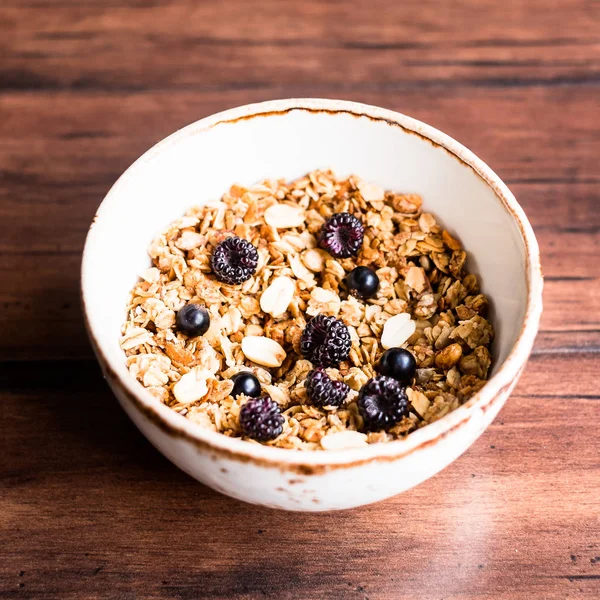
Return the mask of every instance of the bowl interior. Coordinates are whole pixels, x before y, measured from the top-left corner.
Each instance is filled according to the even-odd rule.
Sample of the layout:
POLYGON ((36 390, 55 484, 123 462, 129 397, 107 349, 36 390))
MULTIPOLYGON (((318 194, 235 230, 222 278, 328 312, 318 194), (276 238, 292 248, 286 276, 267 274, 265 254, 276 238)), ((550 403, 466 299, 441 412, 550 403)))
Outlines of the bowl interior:
POLYGON ((84 260, 83 294, 90 326, 103 353, 119 374, 128 378, 118 340, 128 294, 140 271, 150 265, 147 248, 153 237, 191 206, 216 200, 234 183, 249 185, 266 178, 295 178, 317 168, 331 168, 339 175, 358 174, 364 179, 395 191, 420 193, 424 198, 424 209, 435 214, 446 228, 460 239, 468 253, 470 269, 481 276, 483 291, 491 298, 496 336, 493 349, 495 371, 503 363, 515 343, 524 321, 527 301, 526 250, 517 222, 492 187, 469 166, 445 149, 422 136, 388 121, 343 112, 291 110, 232 121, 197 122, 158 144, 133 165, 113 188, 103 203, 88 238, 84 260))

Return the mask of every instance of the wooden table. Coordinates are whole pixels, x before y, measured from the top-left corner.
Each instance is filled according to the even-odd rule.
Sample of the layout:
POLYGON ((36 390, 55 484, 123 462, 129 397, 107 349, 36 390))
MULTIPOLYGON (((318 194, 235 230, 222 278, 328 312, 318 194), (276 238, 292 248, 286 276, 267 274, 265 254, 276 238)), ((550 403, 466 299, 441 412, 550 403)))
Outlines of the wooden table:
POLYGON ((599 458, 600 346, 600 5, 594 0, 459 1, 301 1, 3 0, 0 12, 0 384, 2 424, 0 450, 0 598, 86 598, 465 599, 599 598, 600 594, 599 458), (157 140, 191 121, 225 108, 254 101, 289 96, 323 96, 358 100, 396 109, 433 124, 466 144, 497 171, 521 201, 538 235, 546 278, 545 313, 533 356, 519 386, 495 423, 463 457, 430 481, 390 501, 357 510, 332 514, 286 514, 242 504, 207 489, 176 469, 146 442, 118 407, 100 375, 84 333, 78 295, 80 255, 89 222, 106 191, 124 169, 157 140))

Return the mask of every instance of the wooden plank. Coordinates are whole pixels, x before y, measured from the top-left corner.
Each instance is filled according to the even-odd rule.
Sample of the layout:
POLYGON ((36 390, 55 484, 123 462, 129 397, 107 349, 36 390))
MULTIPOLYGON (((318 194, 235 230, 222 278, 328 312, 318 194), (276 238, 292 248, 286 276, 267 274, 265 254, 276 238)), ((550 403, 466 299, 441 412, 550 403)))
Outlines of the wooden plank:
POLYGON ((468 0, 443 7, 432 1, 349 3, 321 3, 316 0, 291 5, 282 11, 277 0, 228 1, 226 9, 216 0, 199 3, 189 0, 175 3, 163 1, 131 3, 102 2, 78 3, 76 8, 69 2, 44 3, 45 10, 39 10, 39 3, 6 3, 1 14, 8 27, 0 78, 5 88, 17 89, 155 89, 228 87, 262 88, 273 82, 284 85, 317 84, 366 91, 376 86, 520 85, 535 82, 558 84, 567 82, 598 83, 600 75, 599 18, 584 0, 562 1, 548 10, 544 0, 516 3, 511 11, 491 0, 468 0), (385 15, 384 19, 372 18, 375 14, 385 15))
MULTIPOLYGON (((326 92, 315 83, 299 86, 274 86, 265 91, 245 90, 197 93, 187 92, 106 93, 0 93, 0 109, 4 117, 0 123, 2 170, 17 181, 43 170, 45 176, 39 183, 73 181, 102 181, 107 186, 138 156, 161 138, 187 124, 207 115, 229 107, 274 97, 319 96, 326 92)), ((456 138, 489 163, 510 184, 532 183, 575 184, 598 183, 595 155, 600 152, 600 109, 595 88, 575 88, 567 86, 551 88, 535 87, 528 89, 526 103, 521 91, 506 89, 471 89, 462 87, 441 93, 423 93, 422 89, 403 92, 370 91, 359 95, 342 89, 333 94, 343 99, 354 99, 395 109, 434 125, 456 138)))
POLYGON ((597 598, 600 591, 600 525, 598 518, 597 400, 577 395, 594 381, 588 356, 567 364, 550 356, 534 360, 514 394, 492 426, 468 452, 440 474, 416 488, 386 502, 356 510, 327 514, 289 514, 247 505, 216 494, 177 470, 142 438, 117 405, 92 363, 35 363, 0 367, 0 384, 4 423, 0 479, 4 492, 0 497, 0 598, 58 598, 70 600, 104 597, 109 589, 111 597, 248 599, 257 597, 323 599, 350 598, 478 600, 485 597, 506 600, 597 598), (574 397, 561 398, 561 377, 576 385, 574 397), (537 397, 523 395, 542 384, 537 397))
POLYGON ((578 397, 598 400, 600 396, 600 391, 595 384, 600 366, 600 357, 597 351, 588 353, 537 353, 532 356, 525 372, 513 394, 532 398, 547 397, 568 399, 578 397))
MULTIPOLYGON (((541 324, 543 330, 554 332, 563 332, 584 330, 590 332, 595 331, 596 335, 600 336, 600 300, 598 293, 600 286, 600 279, 595 279, 547 281, 545 285, 544 298, 544 312, 541 324)), ((596 341, 600 343, 600 337, 595 337, 596 341)), ((594 259, 598 261, 598 254, 594 259)))
MULTIPOLYGON (((550 180, 537 182, 533 180, 522 182, 511 178, 510 173, 504 173, 504 177, 509 180, 510 187, 519 202, 523 207, 538 236, 542 235, 542 231, 559 229, 564 232, 588 234, 597 233, 600 228, 600 182, 591 178, 587 183, 577 182, 578 173, 572 174, 570 182, 565 174, 565 181, 550 180)), ((523 158, 531 163, 531 158, 523 158)), ((578 145, 574 139, 573 144, 578 145)))
POLYGON ((91 358, 93 354, 86 336, 80 308, 79 278, 80 254, 44 253, 39 254, 11 255, 0 255, 0 280, 5 282, 0 291, 0 328, 2 335, 0 342, 0 360, 30 360, 36 358, 55 359, 81 357, 91 358))
POLYGON ((542 328, 538 333, 533 351, 534 354, 575 354, 583 352, 600 353, 600 330, 596 329, 571 329, 560 331, 546 328, 546 316, 543 316, 542 328))
POLYGON ((535 44, 546 46, 558 43, 584 44, 597 38, 597 15, 592 9, 594 3, 583 0, 563 0, 554 4, 552 11, 543 11, 547 6, 543 0, 522 0, 514 2, 509 12, 490 0, 463 0, 452 7, 441 6, 433 0, 408 0, 402 4, 376 0, 367 5, 360 3, 322 3, 315 0, 293 3, 283 12, 277 0, 230 0, 225 8, 218 0, 206 0, 199 5, 193 0, 133 0, 125 6, 117 0, 26 0, 4 0, 3 5, 3 21, 12 35, 4 43, 15 43, 19 37, 14 30, 16 25, 24 27, 23 36, 33 32, 41 39, 76 38, 100 32, 117 35, 161 32, 184 37, 192 34, 210 39, 219 38, 236 41, 245 40, 263 43, 274 41, 294 42, 300 40, 319 42, 345 40, 386 44, 402 41, 406 44, 431 44, 437 40, 456 43, 477 40, 480 47, 510 45, 526 47, 535 44), (374 17, 383 14, 388 18, 382 20, 374 17), (61 32, 63 36, 47 34, 61 32), (477 28, 467 26, 476 22, 477 28))

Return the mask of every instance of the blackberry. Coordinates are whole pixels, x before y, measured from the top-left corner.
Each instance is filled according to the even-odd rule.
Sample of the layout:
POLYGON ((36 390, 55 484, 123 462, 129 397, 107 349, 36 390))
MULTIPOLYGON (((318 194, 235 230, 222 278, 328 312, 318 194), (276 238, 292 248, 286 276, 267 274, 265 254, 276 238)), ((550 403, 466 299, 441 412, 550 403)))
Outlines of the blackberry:
POLYGON ((322 227, 319 237, 319 245, 336 258, 345 258, 356 255, 362 246, 364 234, 364 227, 358 218, 349 213, 336 213, 327 220, 322 227))
POLYGON ((409 404, 405 387, 391 377, 381 375, 369 380, 359 392, 358 401, 359 414, 363 417, 366 429, 373 430, 389 429, 407 415, 409 410, 409 404))
POLYGON ((317 366, 326 367, 337 367, 340 362, 348 358, 351 346, 351 339, 348 329, 344 323, 334 317, 319 314, 312 318, 306 326, 301 336, 300 347, 302 355, 317 366))
POLYGON ((343 403, 349 391, 349 386, 342 382, 332 380, 323 369, 319 367, 310 372, 306 379, 305 386, 308 397, 313 405, 321 407, 329 406, 338 407, 343 403))
POLYGON ((284 418, 281 414, 278 404, 267 395, 247 401, 240 410, 240 423, 241 427, 246 434, 253 439, 262 442, 273 440, 281 434, 283 430, 284 418))
POLYGON ((239 284, 247 280, 255 273, 258 262, 258 253, 255 247, 251 243, 244 239, 234 236, 226 239, 217 245, 211 257, 211 268, 217 279, 222 282, 232 285, 239 284))

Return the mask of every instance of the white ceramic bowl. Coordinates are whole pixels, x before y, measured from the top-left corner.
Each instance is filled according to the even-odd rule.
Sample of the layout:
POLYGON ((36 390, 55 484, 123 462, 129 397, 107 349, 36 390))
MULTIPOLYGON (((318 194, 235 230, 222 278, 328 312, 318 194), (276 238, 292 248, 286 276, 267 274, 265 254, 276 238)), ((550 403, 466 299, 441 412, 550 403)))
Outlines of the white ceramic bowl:
POLYGON ((88 234, 82 264, 82 298, 90 338, 107 380, 126 412, 149 440, 174 463, 195 478, 217 490, 241 500, 289 510, 321 511, 354 507, 387 498, 412 487, 437 473, 464 452, 495 417, 513 388, 531 351, 542 310, 542 280, 537 242, 524 213, 509 190, 488 166, 450 137, 429 126, 401 114, 371 106, 334 100, 287 99, 240 107, 205 118, 178 131, 149 150, 124 173, 102 202, 88 234), (250 185, 265 178, 294 178, 321 167, 331 167, 339 175, 357 174, 388 189, 421 193, 426 207, 460 238, 468 252, 470 269, 481 275, 484 292, 492 299, 495 334, 493 376, 471 400, 451 414, 399 441, 350 450, 307 453, 256 445, 203 430, 157 401, 129 373, 118 341, 128 293, 141 270, 150 265, 146 250, 153 237, 192 206, 220 197, 232 183, 250 185))

